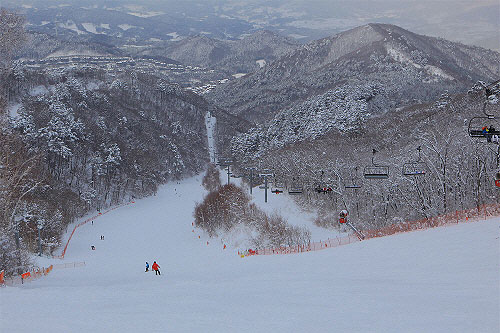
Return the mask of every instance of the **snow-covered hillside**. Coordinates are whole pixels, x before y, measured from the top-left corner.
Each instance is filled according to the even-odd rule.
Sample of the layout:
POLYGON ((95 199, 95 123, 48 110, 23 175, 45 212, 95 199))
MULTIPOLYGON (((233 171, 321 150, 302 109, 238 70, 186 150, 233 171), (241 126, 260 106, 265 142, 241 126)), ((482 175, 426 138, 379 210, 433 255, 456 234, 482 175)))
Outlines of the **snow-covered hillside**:
MULTIPOLYGON (((193 203, 202 199, 201 176, 178 183, 171 183, 161 188, 156 195, 111 212, 80 228, 73 237, 64 261, 86 261, 86 267, 54 271, 46 277, 23 286, 0 288, 0 332, 30 332, 34 329, 45 332, 308 332, 499 332, 499 219, 478 222, 369 240, 337 248, 297 255, 238 257, 234 248, 224 250, 221 242, 208 239, 191 227, 193 203), (154 259, 161 265, 161 276, 143 272, 145 260, 152 264, 154 259)), ((271 196, 269 204, 278 200, 271 196)), ((41 264, 56 261, 45 259, 41 264)))

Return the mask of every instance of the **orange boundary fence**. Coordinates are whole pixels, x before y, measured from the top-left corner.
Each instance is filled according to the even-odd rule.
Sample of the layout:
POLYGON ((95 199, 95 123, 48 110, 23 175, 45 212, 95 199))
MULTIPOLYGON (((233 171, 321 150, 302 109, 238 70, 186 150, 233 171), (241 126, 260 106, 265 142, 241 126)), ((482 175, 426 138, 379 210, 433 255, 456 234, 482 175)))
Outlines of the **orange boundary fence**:
MULTIPOLYGON (((500 216, 500 204, 486 204, 472 209, 458 211, 425 219, 394 224, 382 228, 363 230, 363 233, 366 239, 387 236, 399 233, 415 231, 467 222, 476 221, 490 217, 496 216, 500 216)), ((238 255, 242 257, 254 255, 265 255, 288 254, 322 250, 323 249, 345 245, 360 241, 355 235, 350 235, 345 237, 339 238, 329 239, 325 241, 310 243, 306 245, 302 245, 287 247, 258 249, 254 250, 238 251, 238 255)))
POLYGON ((344 237, 337 237, 332 239, 328 239, 324 241, 314 242, 303 245, 292 246, 288 247, 268 248, 258 249, 254 250, 250 249, 245 251, 238 252, 238 256, 263 255, 290 254, 322 250, 323 249, 336 247, 353 243, 359 241, 358 237, 354 235, 349 235, 344 237))
MULTIPOLYGON (((81 262, 79 263, 74 263, 58 264, 52 265, 47 268, 38 269, 40 268, 33 269, 24 273, 20 275, 7 278, 5 278, 3 270, 0 274, 0 286, 22 284, 25 282, 30 282, 41 277, 46 275, 54 268, 58 269, 63 268, 69 268, 85 266, 85 262, 81 262)), ((64 257, 72 237, 77 229, 85 224, 94 220, 99 217, 116 209, 135 203, 135 200, 127 203, 121 204, 89 218, 81 222, 74 227, 70 235, 60 256, 53 256, 53 258, 64 259, 64 257)))
POLYGON ((377 229, 371 229, 363 231, 364 235, 368 238, 382 237, 399 233, 408 232, 419 230, 423 230, 438 227, 481 220, 489 217, 500 216, 500 204, 487 204, 471 209, 458 211, 425 219, 404 222, 391 225, 377 229))
POLYGON ((12 286, 27 283, 25 282, 30 282, 47 275, 54 269, 59 269, 70 268, 81 267, 85 266, 85 262, 73 262, 75 263, 70 263, 50 265, 49 267, 45 268, 34 268, 22 274, 8 278, 0 279, 0 285, 12 286))
POLYGON ((125 203, 114 207, 107 210, 103 213, 98 213, 98 214, 87 219, 81 222, 74 227, 70 235, 62 252, 60 256, 54 256, 54 258, 56 258, 63 259, 64 257, 72 237, 77 229, 78 228, 84 225, 89 222, 90 222, 103 215, 119 208, 135 203, 135 201, 130 201, 132 202, 125 203))

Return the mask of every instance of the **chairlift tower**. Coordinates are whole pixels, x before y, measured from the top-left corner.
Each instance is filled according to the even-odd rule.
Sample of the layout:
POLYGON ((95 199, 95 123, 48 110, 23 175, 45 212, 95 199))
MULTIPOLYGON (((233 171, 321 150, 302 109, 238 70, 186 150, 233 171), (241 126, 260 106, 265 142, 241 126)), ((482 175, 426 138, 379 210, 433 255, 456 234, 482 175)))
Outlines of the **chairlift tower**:
POLYGON ((41 234, 41 230, 42 230, 44 226, 44 222, 42 221, 38 221, 37 225, 38 235, 38 244, 39 256, 43 255, 42 254, 42 249, 41 234))
POLYGON ((267 203, 268 196, 267 192, 269 187, 268 184, 268 177, 271 177, 275 175, 269 170, 263 170, 263 172, 259 174, 260 177, 264 177, 265 200, 265 203, 267 203))
POLYGON ((251 173, 245 178, 249 179, 250 183, 250 193, 252 196, 253 183, 254 171, 257 169, 254 167, 246 167, 245 170, 247 170, 251 173))
POLYGON ((227 183, 229 186, 230 182, 230 177, 232 174, 230 170, 230 167, 233 163, 234 162, 230 159, 224 158, 220 158, 219 160, 219 164, 218 162, 217 165, 222 167, 227 168, 227 183))

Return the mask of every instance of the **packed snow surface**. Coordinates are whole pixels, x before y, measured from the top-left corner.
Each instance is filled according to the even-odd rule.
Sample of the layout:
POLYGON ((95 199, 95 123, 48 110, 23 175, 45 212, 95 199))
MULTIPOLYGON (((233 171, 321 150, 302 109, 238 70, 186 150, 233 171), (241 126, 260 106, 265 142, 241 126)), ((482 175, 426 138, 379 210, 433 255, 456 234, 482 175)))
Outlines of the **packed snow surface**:
POLYGON ((207 133, 208 147, 210 158, 210 162, 215 164, 217 162, 216 159, 217 152, 216 154, 215 136, 216 118, 211 115, 209 111, 205 116, 205 122, 207 133))
MULTIPOLYGON (((369 240, 331 249, 294 255, 238 257, 234 248, 224 250, 220 241, 209 239, 191 226, 193 206, 202 199, 201 175, 181 182, 166 185, 155 195, 104 215, 78 229, 73 237, 63 262, 86 261, 86 267, 55 270, 46 277, 21 286, 0 288, 0 332, 160 332, 499 332, 499 235, 500 219, 481 221, 369 240), (161 277, 143 270, 145 262, 152 264, 155 259, 161 267, 161 277)), ((38 262, 44 266, 57 260, 43 259, 38 262)))

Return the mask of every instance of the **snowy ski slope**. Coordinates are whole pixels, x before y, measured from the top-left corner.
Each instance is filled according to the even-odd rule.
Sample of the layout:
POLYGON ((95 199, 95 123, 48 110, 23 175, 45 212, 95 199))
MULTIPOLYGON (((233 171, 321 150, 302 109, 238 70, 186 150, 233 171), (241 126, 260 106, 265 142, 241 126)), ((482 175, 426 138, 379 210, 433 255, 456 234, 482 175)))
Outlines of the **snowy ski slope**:
MULTIPOLYGON (((209 240, 191 227, 193 206, 204 194, 200 176, 162 187, 157 195, 111 212, 80 228, 74 235, 66 254, 65 262, 86 261, 86 267, 54 271, 46 277, 25 285, 0 289, 0 332, 327 332, 499 332, 499 235, 500 219, 496 219, 369 240, 332 249, 296 255, 238 257, 234 248, 223 250, 221 242, 209 240), (161 265, 161 277, 144 271, 145 260, 152 264, 154 259, 161 265), (95 252, 89 248, 95 244, 95 252)), ((40 265, 60 261, 43 259, 40 265)))

